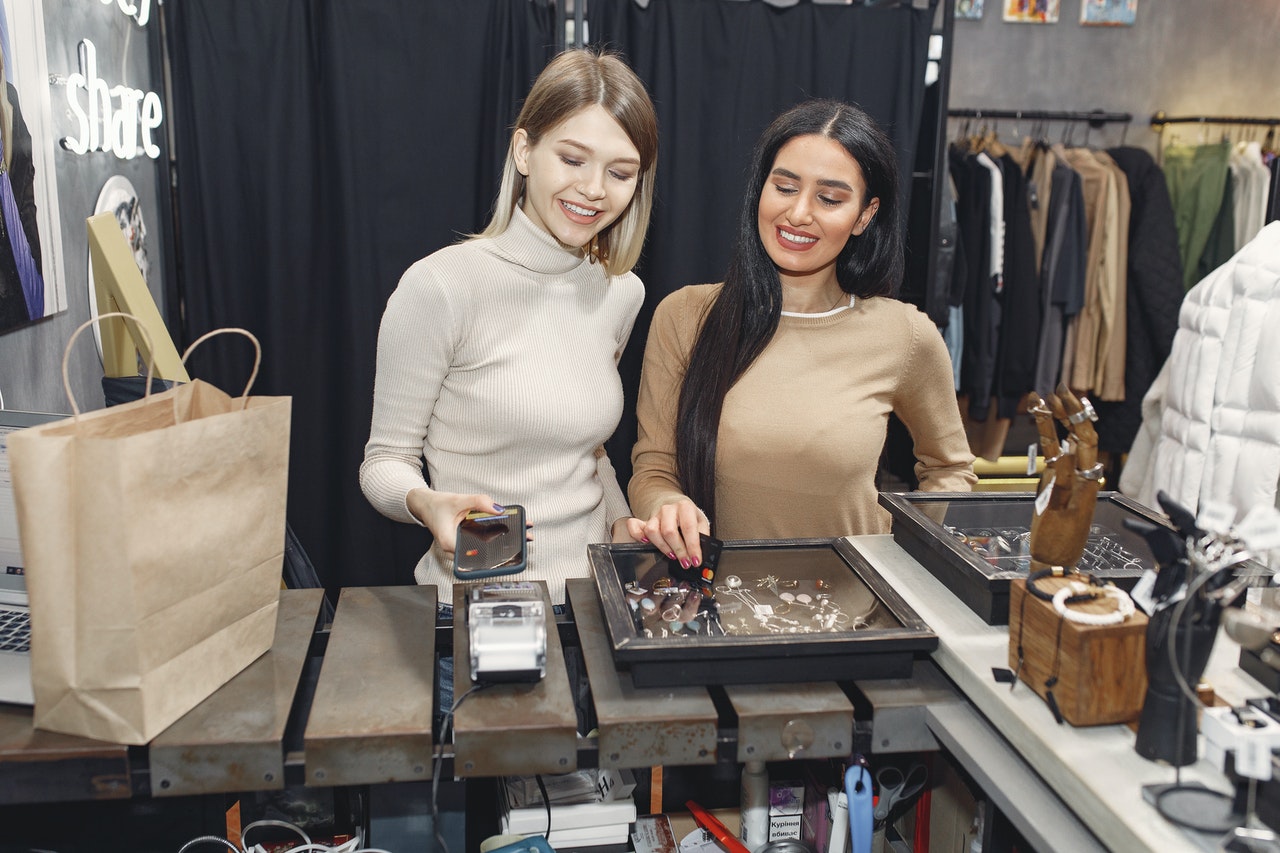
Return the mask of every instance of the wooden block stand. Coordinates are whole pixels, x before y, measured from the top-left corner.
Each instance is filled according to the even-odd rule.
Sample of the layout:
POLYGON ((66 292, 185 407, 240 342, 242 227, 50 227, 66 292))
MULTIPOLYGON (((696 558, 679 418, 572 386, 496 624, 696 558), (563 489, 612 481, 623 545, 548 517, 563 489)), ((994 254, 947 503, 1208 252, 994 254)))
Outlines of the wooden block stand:
MULTIPOLYGON (((1018 677, 1044 699, 1051 688, 1063 718, 1074 726, 1084 726, 1125 723, 1138 719, 1147 687, 1145 640, 1148 618, 1139 610, 1118 625, 1094 626, 1063 620, 1050 603, 1027 593, 1025 579, 1013 580, 1010 591, 1008 667, 1018 671, 1018 643, 1021 638, 1024 657, 1018 677), (1045 684, 1056 672, 1057 682, 1049 689, 1045 684)), ((1094 601, 1071 605, 1072 610, 1104 614, 1115 611, 1116 601, 1103 597, 1094 601)), ((1036 587, 1052 595, 1069 580, 1064 578, 1047 578, 1038 581, 1036 587)))

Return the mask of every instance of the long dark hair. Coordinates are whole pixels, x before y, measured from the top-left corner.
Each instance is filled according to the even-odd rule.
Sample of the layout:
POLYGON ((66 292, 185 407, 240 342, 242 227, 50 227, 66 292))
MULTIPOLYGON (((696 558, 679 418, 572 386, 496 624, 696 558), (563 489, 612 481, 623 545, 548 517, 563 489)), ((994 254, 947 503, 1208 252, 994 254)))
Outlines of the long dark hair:
POLYGON ((861 204, 878 197, 879 209, 861 236, 851 237, 837 258, 836 273, 840 289, 857 297, 892 296, 899 286, 904 264, 902 239, 899 226, 897 158, 891 141, 862 109, 836 100, 817 99, 804 102, 779 115, 762 134, 753 152, 734 247, 723 287, 706 315, 691 354, 680 393, 676 429, 676 460, 682 489, 715 523, 715 460, 719 422, 726 393, 757 358, 775 334, 781 314, 782 294, 780 277, 760 238, 758 224, 759 201, 780 148, 795 137, 813 135, 829 138, 840 144, 859 164, 867 190, 861 204))

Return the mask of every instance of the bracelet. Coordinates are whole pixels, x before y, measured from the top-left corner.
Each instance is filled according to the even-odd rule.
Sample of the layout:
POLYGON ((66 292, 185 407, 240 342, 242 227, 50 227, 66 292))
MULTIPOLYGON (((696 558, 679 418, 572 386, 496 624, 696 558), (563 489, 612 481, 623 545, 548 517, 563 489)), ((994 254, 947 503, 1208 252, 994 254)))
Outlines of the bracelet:
POLYGON ((1068 621, 1093 626, 1107 626, 1122 623, 1136 611, 1132 598, 1124 591, 1112 584, 1096 588, 1103 594, 1117 602, 1117 609, 1104 615, 1067 609, 1068 598, 1074 594, 1079 595, 1089 591, 1091 587, 1076 581, 1072 581, 1054 594, 1053 601, 1055 609, 1062 618, 1068 621))
MULTIPOLYGON (((1067 571, 1062 567, 1053 567, 1030 572, 1026 580, 1026 590, 1039 599, 1051 603, 1054 599, 1054 595, 1041 589, 1036 585, 1036 581, 1048 577, 1065 577, 1067 571)), ((1073 595, 1068 599, 1068 603, 1080 603, 1090 600, 1095 596, 1086 593, 1073 595)))
MULTIPOLYGON (((1053 595, 1046 592, 1040 589, 1036 586, 1036 581, 1048 577, 1055 575, 1055 570, 1051 568, 1034 571, 1029 574, 1026 580, 1026 591, 1040 599, 1049 602, 1053 601, 1053 595)), ((1063 576, 1060 569, 1056 574, 1058 577, 1063 576)))

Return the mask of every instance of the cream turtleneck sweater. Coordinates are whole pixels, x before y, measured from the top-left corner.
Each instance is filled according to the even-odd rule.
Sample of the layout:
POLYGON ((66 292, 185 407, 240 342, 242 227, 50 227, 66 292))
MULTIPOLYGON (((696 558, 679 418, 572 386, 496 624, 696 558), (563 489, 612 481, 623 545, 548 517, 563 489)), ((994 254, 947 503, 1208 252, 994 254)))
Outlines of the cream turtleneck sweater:
MULTIPOLYGON (((380 326, 371 430, 359 476, 363 493, 379 512, 399 522, 419 523, 406 507, 407 493, 425 484, 419 457, 425 458, 430 486, 441 491, 490 494, 499 504, 522 504, 533 527, 528 570, 517 578, 546 580, 554 603, 563 603, 566 578, 589 576, 588 543, 609 541, 612 522, 631 514, 603 446, 620 421, 624 396, 617 365, 643 299, 643 285, 634 273, 610 278, 599 264, 566 250, 517 209, 508 230, 498 237, 471 240, 441 249, 408 268, 389 300, 380 326)), ((433 546, 414 568, 417 582, 438 584, 441 603, 452 601, 452 567, 433 546)))

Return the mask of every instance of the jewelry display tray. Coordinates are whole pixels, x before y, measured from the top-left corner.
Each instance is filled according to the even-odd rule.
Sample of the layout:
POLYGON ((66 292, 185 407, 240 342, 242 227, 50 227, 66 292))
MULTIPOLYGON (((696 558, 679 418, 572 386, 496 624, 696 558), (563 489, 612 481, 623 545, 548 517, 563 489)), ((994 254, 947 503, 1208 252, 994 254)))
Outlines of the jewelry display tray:
MULTIPOLYGON (((1008 625, 1010 585, 1014 579, 1026 578, 1029 572, 1029 533, 1035 498, 1034 492, 881 492, 878 500, 893 516, 892 534, 896 542, 989 625, 1008 625)), ((1124 519, 1131 518, 1170 528, 1167 519, 1118 492, 1099 492, 1086 550, 1075 568, 1130 591, 1144 572, 1157 567, 1148 545, 1141 535, 1124 527, 1124 519)))
POLYGON ((678 596, 660 587, 660 578, 670 578, 669 560, 647 544, 590 544, 589 554, 616 666, 629 670, 635 687, 725 684, 753 684, 910 677, 914 658, 926 656, 937 648, 937 636, 850 543, 842 539, 728 540, 720 556, 714 580, 715 621, 696 613, 694 633, 685 622, 664 619, 674 615, 678 596))

